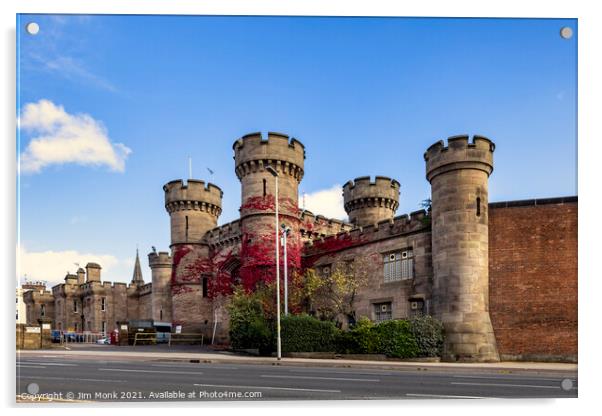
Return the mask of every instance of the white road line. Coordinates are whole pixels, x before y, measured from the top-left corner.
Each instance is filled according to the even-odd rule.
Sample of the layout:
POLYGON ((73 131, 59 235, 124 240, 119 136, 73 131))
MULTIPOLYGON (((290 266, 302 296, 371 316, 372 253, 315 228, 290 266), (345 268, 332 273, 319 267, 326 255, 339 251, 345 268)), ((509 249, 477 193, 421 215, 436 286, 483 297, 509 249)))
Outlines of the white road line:
POLYGON ((45 366, 31 365, 16 364, 17 367, 20 368, 46 368, 45 366))
POLYGON ((390 372, 386 372, 388 370, 383 370, 384 372, 365 372, 343 371, 331 371, 325 370, 293 369, 289 369, 290 372, 308 373, 327 374, 336 374, 359 375, 368 375, 391 376, 396 376, 400 374, 390 372))
MULTIPOLYGON (((478 379, 501 380, 509 380, 513 381, 524 380, 550 381, 556 381, 560 383, 566 377, 552 378, 527 377, 525 377, 518 375, 514 377, 502 376, 471 376, 453 375, 452 378, 463 378, 478 379)), ((574 381, 571 377, 570 379, 574 381)))
POLYGON ((204 373, 200 372, 190 372, 174 371, 170 371, 148 370, 126 369, 124 369, 99 368, 98 370, 101 371, 106 371, 129 372, 152 373, 175 374, 182 374, 201 375, 204 373))
POLYGON ((54 366, 78 366, 77 364, 57 363, 48 362, 28 361, 21 361, 21 362, 29 364, 43 365, 54 366))
POLYGON ((75 378, 67 377, 69 378, 59 377, 53 377, 33 376, 21 376, 18 378, 24 378, 38 380, 36 379, 49 380, 63 380, 86 381, 98 382, 119 383, 124 383, 127 381, 125 380, 119 380, 109 379, 111 380, 103 379, 95 379, 79 378, 75 378))
MULTIPOLYGON (((183 364, 169 365, 164 365, 154 364, 150 366, 152 367, 169 368, 173 368, 190 367, 190 363, 181 363, 183 364)), ((221 369, 238 370, 238 367, 223 366, 203 365, 202 364, 202 368, 215 369, 221 369)))
POLYGON ((518 384, 496 383, 479 383, 457 382, 452 382, 449 384, 456 385, 463 385, 482 386, 486 386, 509 387, 520 387, 533 388, 556 389, 560 389, 560 386, 544 386, 540 385, 518 384))
POLYGON ((476 399, 491 398, 493 397, 483 396, 474 396, 452 395, 446 395, 430 394, 406 393, 406 396, 413 397, 419 397, 440 398, 454 398, 461 399, 465 398, 472 399, 476 399))
POLYGON ((341 393, 341 391, 339 390, 312 389, 306 388, 293 388, 285 387, 263 386, 255 386, 233 385, 224 385, 202 384, 193 384, 194 386, 205 387, 219 387, 224 388, 245 389, 268 390, 275 390, 298 391, 318 392, 337 393, 341 393))
POLYGON ((331 377, 305 376, 283 375, 261 375, 261 377, 266 378, 273 378, 296 379, 302 379, 321 380, 325 380, 348 381, 355 381, 376 382, 380 382, 380 379, 369 379, 349 378, 331 377))

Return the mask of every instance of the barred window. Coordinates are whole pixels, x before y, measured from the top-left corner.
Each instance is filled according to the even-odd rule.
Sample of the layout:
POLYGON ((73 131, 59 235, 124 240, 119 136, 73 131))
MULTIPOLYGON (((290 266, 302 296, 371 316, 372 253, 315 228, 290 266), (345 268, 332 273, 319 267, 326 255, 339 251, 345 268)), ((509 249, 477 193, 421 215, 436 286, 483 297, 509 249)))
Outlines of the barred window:
POLYGON ((385 302, 381 303, 377 303, 373 304, 374 310, 374 321, 379 322, 393 319, 392 318, 392 302, 385 302))
POLYGON ((410 279, 412 279, 414 274, 413 269, 413 251, 410 249, 407 250, 394 252, 385 254, 383 259, 384 267, 384 281, 389 282, 410 279))
POLYGON ((318 271, 318 272, 320 276, 325 278, 330 276, 331 272, 331 265, 329 264, 327 265, 319 266, 318 271))
POLYGON ((101 299, 101 311, 106 311, 106 299, 107 298, 103 297, 101 299))

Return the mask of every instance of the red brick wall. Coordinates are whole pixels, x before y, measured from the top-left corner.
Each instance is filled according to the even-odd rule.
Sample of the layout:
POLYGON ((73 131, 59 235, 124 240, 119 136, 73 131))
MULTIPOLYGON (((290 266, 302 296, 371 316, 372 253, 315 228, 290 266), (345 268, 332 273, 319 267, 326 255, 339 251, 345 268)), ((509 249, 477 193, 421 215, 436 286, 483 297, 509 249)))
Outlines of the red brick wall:
POLYGON ((577 356, 577 202, 539 200, 523 206, 519 203, 491 204, 489 214, 489 252, 490 312, 500 354, 507 359, 539 360, 554 359, 573 361, 577 356))

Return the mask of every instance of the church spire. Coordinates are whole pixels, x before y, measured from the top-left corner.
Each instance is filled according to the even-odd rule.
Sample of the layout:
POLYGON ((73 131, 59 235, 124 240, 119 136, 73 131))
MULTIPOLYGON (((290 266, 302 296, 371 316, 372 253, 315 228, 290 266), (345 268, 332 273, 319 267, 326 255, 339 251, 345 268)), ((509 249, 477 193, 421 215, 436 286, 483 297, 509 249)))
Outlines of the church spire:
POLYGON ((134 270, 133 272, 132 283, 144 284, 144 280, 142 274, 139 257, 138 248, 136 251, 136 257, 134 270))

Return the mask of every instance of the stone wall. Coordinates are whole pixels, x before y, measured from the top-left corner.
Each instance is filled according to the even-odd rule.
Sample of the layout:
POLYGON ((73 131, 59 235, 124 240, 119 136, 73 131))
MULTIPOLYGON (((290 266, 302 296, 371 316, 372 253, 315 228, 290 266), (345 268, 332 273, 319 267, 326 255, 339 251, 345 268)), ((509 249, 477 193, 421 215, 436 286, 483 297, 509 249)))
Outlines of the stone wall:
POLYGON ((490 313, 500 353, 503 359, 577 361, 577 218, 578 205, 576 197, 544 200, 516 201, 489 205, 489 264, 490 286, 490 313))
POLYGON ((36 324, 16 324, 16 349, 32 349, 49 348, 52 346, 51 339, 50 320, 42 320, 36 324))
POLYGON ((303 267, 315 269, 319 273, 345 262, 354 261, 354 267, 360 275, 367 275, 367 284, 359 288, 354 305, 356 318, 365 317, 375 319, 375 303, 391 302, 392 319, 408 318, 416 311, 411 309, 411 301, 419 300, 422 312, 429 313, 432 280, 431 243, 430 228, 425 220, 423 211, 408 216, 401 216, 389 221, 384 221, 378 224, 313 241, 313 244, 304 246, 303 267), (384 256, 394 252, 404 251, 412 249, 413 257, 413 279, 386 282, 384 276, 384 256))
POLYGON ((213 313, 211 301, 208 297, 203 297, 203 279, 212 277, 213 269, 209 253, 209 247, 198 244, 177 244, 172 246, 173 273, 171 283, 172 305, 172 325, 182 325, 182 333, 198 332, 204 328, 211 319, 213 313))

